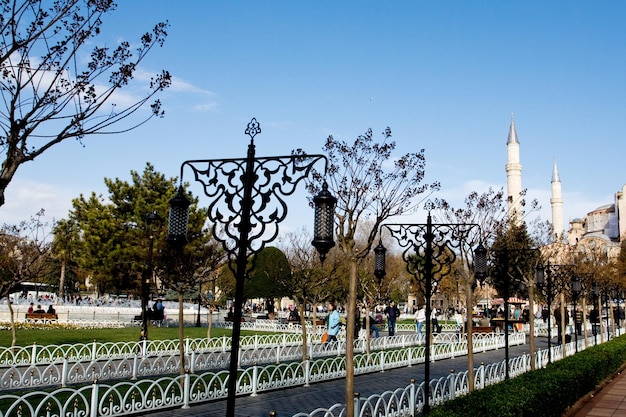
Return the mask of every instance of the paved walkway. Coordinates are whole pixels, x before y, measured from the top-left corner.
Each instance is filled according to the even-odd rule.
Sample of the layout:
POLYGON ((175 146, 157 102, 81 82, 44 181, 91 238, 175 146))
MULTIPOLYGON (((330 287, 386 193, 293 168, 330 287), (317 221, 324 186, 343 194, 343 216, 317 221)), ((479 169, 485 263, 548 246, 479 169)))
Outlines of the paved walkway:
MULTIPOLYGON (((261 393, 254 397, 249 396, 237 397, 235 405, 235 417, 268 417, 273 410, 277 417, 290 417, 301 412, 310 413, 317 408, 328 408, 337 403, 345 403, 344 395, 345 385, 344 378, 325 382, 312 384, 308 387, 297 387, 261 393)), ((355 391, 359 393, 362 398, 366 398, 370 395, 407 386, 413 378, 418 384, 423 381, 425 365, 421 364, 377 373, 355 376, 355 391)), ((186 410, 178 408, 160 412, 145 414, 151 417, 223 417, 226 413, 226 399, 195 405, 186 410)), ((430 368, 431 379, 447 376, 451 371, 462 372, 467 370, 467 356, 433 362, 430 368)), ((478 366, 483 362, 487 364, 504 360, 506 350, 501 349, 493 351, 474 354, 474 366, 478 366)), ((512 358, 528 352, 529 345, 512 346, 509 351, 512 358)), ((536 349, 547 349, 547 338, 537 338, 536 343, 536 349)))
MULTIPOLYGON (((235 405, 235 417, 268 417, 273 410, 276 417, 290 417, 301 412, 309 413, 318 408, 328 408, 337 403, 343 403, 345 384, 343 379, 312 384, 308 387, 301 386, 262 393, 254 397, 249 396, 237 397, 235 405)), ((626 417, 626 368, 587 401, 581 401, 577 408, 566 415, 569 417, 626 417)), ((423 381, 424 364, 405 367, 378 373, 355 376, 355 390, 364 399, 373 394, 407 386, 413 378, 418 384, 423 381)), ((185 410, 179 408, 145 415, 152 417, 223 417, 226 413, 226 400, 220 400, 192 406, 185 410)), ((431 378, 435 379, 448 375, 451 371, 460 372, 467 370, 467 356, 462 356, 457 358, 438 361, 431 363, 431 378)), ((490 363, 504 360, 505 352, 504 349, 474 354, 475 366, 479 366, 481 362, 490 363)), ((529 352, 528 345, 510 347, 510 358, 529 352)), ((536 341, 536 349, 547 349, 547 339, 539 337, 536 341)))
POLYGON ((574 413, 571 417, 608 417, 621 417, 626 416, 626 372, 622 368, 622 372, 618 375, 606 385, 596 394, 582 404, 580 409, 574 413))

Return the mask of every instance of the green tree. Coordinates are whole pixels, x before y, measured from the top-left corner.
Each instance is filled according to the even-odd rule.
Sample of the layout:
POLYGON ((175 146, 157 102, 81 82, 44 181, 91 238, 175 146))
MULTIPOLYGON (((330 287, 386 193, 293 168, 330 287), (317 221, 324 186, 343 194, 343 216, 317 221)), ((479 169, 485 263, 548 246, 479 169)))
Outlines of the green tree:
POLYGON ((58 282, 58 297, 57 302, 61 304, 66 294, 65 288, 74 288, 67 285, 66 275, 69 274, 75 276, 78 268, 76 260, 80 246, 80 235, 76 223, 68 219, 62 219, 56 223, 53 230, 54 238, 52 245, 51 251, 54 261, 58 262, 59 269, 58 282))
POLYGON ((283 283, 289 280, 291 276, 291 269, 286 255, 279 249, 275 247, 269 246, 261 250, 256 257, 253 268, 249 273, 249 277, 244 286, 244 296, 246 299, 257 298, 264 298, 268 307, 273 306, 275 300, 290 295, 290 291, 283 283))
POLYGON ((138 120, 133 118, 135 113, 171 83, 170 74, 165 70, 152 78, 138 100, 126 106, 116 100, 116 94, 131 83, 140 64, 155 46, 163 46, 168 22, 156 24, 152 30, 142 35, 138 43, 122 41, 115 47, 94 45, 94 40, 101 32, 104 17, 114 11, 117 5, 111 0, 90 1, 74 0, 60 0, 53 2, 41 0, 18 1, 2 0, 0 20, 0 104, 0 147, 4 154, 0 170, 0 207, 5 203, 5 191, 20 166, 35 159, 53 146, 70 138, 81 140, 90 135, 123 132, 136 128, 154 116, 161 117, 163 113, 159 99, 151 102, 151 113, 138 120))
MULTIPOLYGON (((248 262, 248 267, 249 273, 245 283, 243 296, 245 300, 256 298, 261 298, 265 300, 267 310, 269 314, 274 314, 274 301, 278 298, 291 295, 289 289, 283 284, 291 281, 291 269, 287 258, 284 252, 275 247, 267 246, 257 254, 254 264, 252 264, 252 257, 248 262)), ((222 269, 219 280, 219 286, 227 298, 233 298, 235 291, 235 278, 232 269, 226 264, 222 269)))
POLYGON ((527 289, 535 283, 530 281, 535 275, 536 267, 540 259, 540 253, 536 250, 536 244, 531 238, 524 223, 518 225, 513 223, 506 229, 500 227, 490 249, 491 267, 489 272, 491 283, 501 297, 517 295, 524 298, 528 296, 527 289), (521 288, 520 283, 524 284, 521 288))
MULTIPOLYGON (((79 264, 93 279, 98 294, 109 292, 139 294, 141 274, 145 270, 148 258, 149 240, 145 219, 148 213, 156 212, 162 219, 166 218, 169 208, 169 196, 174 194, 176 178, 166 179, 164 175, 155 171, 153 166, 148 163, 142 173, 131 171, 131 182, 118 179, 104 179, 109 194, 106 198, 92 193, 88 199, 82 195, 73 201, 73 206, 68 219, 75 224, 81 237, 80 246, 79 264)), ((162 227, 156 232, 155 243, 155 254, 163 247, 167 228, 162 227)), ((195 222, 201 222, 202 216, 195 212, 191 212, 195 222)))

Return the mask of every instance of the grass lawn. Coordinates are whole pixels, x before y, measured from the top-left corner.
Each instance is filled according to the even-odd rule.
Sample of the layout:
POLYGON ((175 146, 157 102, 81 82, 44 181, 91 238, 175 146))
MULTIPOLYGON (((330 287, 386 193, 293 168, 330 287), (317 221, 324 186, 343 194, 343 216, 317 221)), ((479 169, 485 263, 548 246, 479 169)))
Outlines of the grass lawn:
MULTIPOLYGON (((87 343, 95 341, 102 342, 139 341, 140 327, 100 329, 66 329, 55 327, 43 327, 17 330, 17 346, 27 346, 35 343, 39 345, 51 345, 87 343)), ((149 338, 155 340, 178 339, 178 328, 149 327, 149 338)), ((207 337, 207 327, 185 327, 184 336, 193 339, 207 337)), ((0 346, 11 346, 11 329, 2 329, 0 333, 0 346)), ((212 338, 221 337, 225 335, 230 337, 232 332, 228 329, 214 329, 210 332, 212 338)), ((242 336, 256 334, 249 331, 241 331, 242 336)))

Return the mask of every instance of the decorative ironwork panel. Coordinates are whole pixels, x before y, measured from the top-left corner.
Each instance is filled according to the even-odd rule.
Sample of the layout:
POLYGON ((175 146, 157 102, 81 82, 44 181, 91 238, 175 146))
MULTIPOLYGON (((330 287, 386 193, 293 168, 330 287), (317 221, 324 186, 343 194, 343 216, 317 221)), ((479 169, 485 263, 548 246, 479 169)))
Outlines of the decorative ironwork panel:
POLYGON ((212 200, 208 208, 208 217, 213 224, 213 236, 221 242, 224 248, 234 258, 239 250, 242 229, 248 233, 246 250, 248 254, 254 254, 259 252, 278 235, 278 224, 286 218, 287 206, 283 197, 293 194, 301 181, 308 177, 319 160, 327 161, 324 155, 296 155, 255 158, 254 136, 261 132, 257 119, 252 119, 245 131, 251 138, 247 158, 229 159, 193 160, 185 161, 181 167, 181 182, 184 167, 189 167, 193 172, 195 181, 202 183, 204 194, 212 200), (250 218, 244 216, 244 203, 250 203, 250 218), (249 185, 252 195, 245 195, 249 185))

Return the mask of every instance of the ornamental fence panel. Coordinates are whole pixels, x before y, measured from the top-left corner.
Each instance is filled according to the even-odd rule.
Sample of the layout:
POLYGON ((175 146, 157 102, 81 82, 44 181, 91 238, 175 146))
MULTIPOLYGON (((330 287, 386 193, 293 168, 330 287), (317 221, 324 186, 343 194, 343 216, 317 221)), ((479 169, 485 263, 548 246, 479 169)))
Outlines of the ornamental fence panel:
MULTIPOLYGON (((94 370, 86 368, 82 371, 91 378, 92 384, 74 388, 64 387, 46 391, 33 391, 25 393, 0 395, 0 416, 41 417, 60 415, 67 417, 96 417, 101 416, 112 417, 146 412, 167 407, 187 407, 191 404, 223 398, 227 395, 227 381, 230 374, 225 370, 211 371, 199 373, 188 372, 182 376, 164 376, 154 379, 130 380, 107 384, 102 383, 94 370)), ((345 357, 334 354, 346 344, 335 342, 327 345, 331 356, 311 360, 253 366, 241 369, 237 376, 237 395, 251 395, 263 391, 298 385, 307 385, 319 381, 345 377, 345 357)), ((414 346, 406 348, 376 351, 369 355, 361 353, 355 355, 355 373, 375 372, 396 367, 410 366, 424 360, 424 346, 414 346)), ((159 368, 163 373, 177 368, 175 359, 160 358, 159 368)), ((388 342, 399 346, 403 344, 399 336, 388 342)), ((442 349, 451 355, 454 349, 442 349)))

